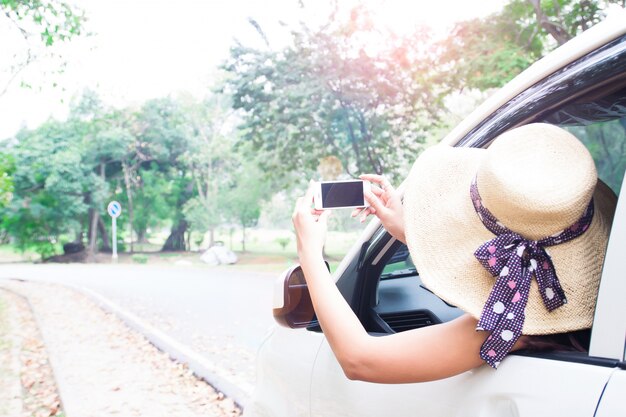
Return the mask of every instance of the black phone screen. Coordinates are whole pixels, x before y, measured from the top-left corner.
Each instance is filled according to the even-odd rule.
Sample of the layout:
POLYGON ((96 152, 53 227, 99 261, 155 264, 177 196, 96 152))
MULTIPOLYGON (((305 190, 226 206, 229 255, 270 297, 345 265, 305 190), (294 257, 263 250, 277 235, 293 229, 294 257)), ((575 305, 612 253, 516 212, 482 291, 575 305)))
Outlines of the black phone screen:
POLYGON ((325 208, 352 207, 364 207, 363 185, 362 181, 350 181, 348 182, 321 183, 322 205, 325 208))

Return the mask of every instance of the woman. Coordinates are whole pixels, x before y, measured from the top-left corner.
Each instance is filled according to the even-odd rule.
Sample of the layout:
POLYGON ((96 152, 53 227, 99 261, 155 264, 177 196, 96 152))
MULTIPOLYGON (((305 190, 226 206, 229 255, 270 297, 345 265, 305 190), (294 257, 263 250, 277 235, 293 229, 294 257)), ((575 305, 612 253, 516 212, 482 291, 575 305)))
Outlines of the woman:
POLYGON ((365 330, 337 289, 324 264, 322 256, 328 212, 312 210, 313 188, 297 201, 293 216, 300 260, 319 322, 334 353, 348 378, 381 383, 405 383, 435 380, 455 375, 487 363, 495 369, 509 352, 535 345, 542 335, 569 332, 590 327, 608 235, 615 205, 615 195, 598 179, 593 160, 584 146, 568 132, 552 125, 534 124, 514 129, 502 135, 487 149, 454 148, 438 145, 424 152, 416 162, 408 178, 403 205, 400 196, 383 177, 368 174, 361 177, 376 184, 366 196, 371 206, 363 215, 375 214, 390 234, 407 245, 424 284, 444 300, 464 310, 466 314, 450 322, 382 337, 371 337, 365 330))

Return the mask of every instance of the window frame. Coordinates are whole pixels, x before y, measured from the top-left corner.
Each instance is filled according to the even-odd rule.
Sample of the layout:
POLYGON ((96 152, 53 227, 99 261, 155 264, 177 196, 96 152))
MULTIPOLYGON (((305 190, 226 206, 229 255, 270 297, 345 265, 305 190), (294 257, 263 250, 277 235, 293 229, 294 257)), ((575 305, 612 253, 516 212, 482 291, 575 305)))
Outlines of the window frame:
MULTIPOLYGON (((603 87, 616 78, 626 76, 626 35, 623 35, 603 47, 577 60, 532 86, 508 101, 489 117, 461 138, 455 146, 485 147, 498 135, 511 128, 541 120, 551 111, 595 89, 603 87)), ((620 253, 626 246, 626 194, 622 186, 606 252, 604 265, 599 288, 589 350, 588 361, 593 362, 593 358, 605 358, 611 360, 608 364, 600 360, 606 367, 615 361, 624 361, 626 348, 626 303, 620 302, 618 294, 626 294, 626 280, 620 278, 620 272, 626 271, 626 258, 620 253)))
MULTIPOLYGON (((606 84, 612 78, 626 74, 626 35, 622 35, 606 45, 582 57, 536 83, 531 87, 516 95, 459 139, 454 146, 485 147, 498 135, 511 128, 541 120, 549 111, 606 84)), ((556 354, 544 353, 523 354, 529 356, 613 367, 624 360, 626 323, 626 303, 621 303, 617 294, 626 294, 626 280, 619 279, 620 271, 626 271, 626 257, 621 256, 620 248, 626 248, 626 201, 626 191, 622 188, 609 243, 599 289, 596 312, 592 329, 590 350, 588 355, 556 354)), ((352 272, 358 275, 351 290, 352 299, 351 306, 361 319, 371 319, 367 312, 370 305, 372 287, 378 288, 378 281, 374 287, 366 282, 372 280, 371 269, 358 267, 352 272)), ((385 256, 391 245, 383 245, 373 254, 373 245, 361 248, 365 263, 385 256)), ((372 243, 380 243, 380 236, 379 231, 372 233, 372 243)), ((343 273, 338 284, 346 277, 343 273)))

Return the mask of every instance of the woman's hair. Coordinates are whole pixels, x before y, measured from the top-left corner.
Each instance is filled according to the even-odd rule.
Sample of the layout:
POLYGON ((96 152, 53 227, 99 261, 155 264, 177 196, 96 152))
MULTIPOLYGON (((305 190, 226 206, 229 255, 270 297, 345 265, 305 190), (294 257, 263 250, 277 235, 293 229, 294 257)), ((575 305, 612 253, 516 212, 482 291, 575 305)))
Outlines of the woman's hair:
POLYGON ((524 342, 523 349, 529 351, 563 351, 586 352, 588 351, 590 339, 590 329, 581 330, 565 333, 561 333, 546 335, 540 335, 526 336, 524 342))

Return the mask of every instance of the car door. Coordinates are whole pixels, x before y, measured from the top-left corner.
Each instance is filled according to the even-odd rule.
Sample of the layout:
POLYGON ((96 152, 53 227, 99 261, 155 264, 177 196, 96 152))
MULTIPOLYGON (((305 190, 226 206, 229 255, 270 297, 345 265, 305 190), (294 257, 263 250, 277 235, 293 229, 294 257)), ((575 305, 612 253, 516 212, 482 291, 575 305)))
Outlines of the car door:
POLYGON ((557 415, 572 417, 593 415, 604 388, 614 368, 601 366, 530 357, 512 356, 503 361, 497 371, 485 366, 448 379, 426 383, 391 385, 346 380, 327 343, 323 343, 316 362, 312 383, 311 415, 315 417, 375 417, 385 416, 404 417, 427 416, 488 416, 499 417, 557 415))
MULTIPOLYGON (((507 358, 496 371, 484 366, 452 378, 428 383, 388 385, 350 381, 344 376, 327 342, 323 342, 316 360, 312 381, 311 404, 312 416, 421 416, 536 416, 540 415, 595 416, 601 417, 624 415, 623 393, 626 386, 623 357, 626 308, 619 295, 626 293, 626 281, 621 278, 626 267, 626 259, 622 255, 626 242, 626 188, 622 186, 622 194, 615 218, 601 285, 601 292, 594 325, 598 325, 592 340, 590 355, 580 352, 515 354, 507 358), (608 312, 607 317, 602 317, 602 310, 608 312)), ((414 325, 419 326, 431 312, 445 321, 441 307, 424 298, 435 297, 420 287, 419 276, 410 276, 403 251, 407 247, 395 243, 390 239, 391 244, 381 243, 367 262, 385 262, 381 276, 388 276, 379 282, 374 311, 391 327, 400 331, 402 326, 408 326, 409 314, 404 314, 402 324, 397 323, 397 313, 393 318, 389 313, 395 308, 407 313, 423 309, 423 317, 414 319, 414 325), (395 274, 386 271, 400 272, 395 274)), ((364 325, 372 330, 372 325, 363 317, 364 325)))
POLYGON ((626 391, 626 372, 623 365, 621 369, 615 370, 610 379, 604 392, 596 413, 594 417, 601 417, 626 416, 626 403, 624 399, 626 391))
MULTIPOLYGON (((615 369, 623 358, 624 327, 609 322, 601 331, 593 331, 591 344, 606 337, 622 339, 622 354, 596 358, 589 355, 548 354, 510 355, 496 371, 484 366, 454 377, 429 383, 389 385, 350 381, 344 375, 327 342, 323 341, 315 362, 311 384, 311 415, 315 417, 342 416, 468 416, 534 416, 543 415, 594 416, 596 410, 612 414, 617 396, 624 392, 624 373, 615 369)), ((515 96, 472 129, 457 144, 465 146, 487 146, 499 133, 519 125, 537 121, 553 123, 567 128, 592 150, 601 178, 619 194, 626 164, 624 149, 626 142, 626 40, 622 37, 558 71, 515 96), (612 142, 607 142, 607 135, 612 135, 612 142)), ((366 329, 378 332, 373 323, 383 319, 378 310, 382 301, 390 299, 391 306, 423 302, 418 295, 413 296, 406 292, 395 292, 393 297, 384 296, 380 288, 391 291, 391 286, 378 277, 368 276, 364 267, 358 278, 366 282, 353 297, 353 309, 358 312, 366 329), (380 285, 368 285, 367 280, 378 280, 380 285), (367 288, 375 288, 376 294, 368 293, 367 288), (414 300, 405 303, 403 297, 414 300)), ((390 240, 390 244, 378 249, 381 253, 366 257, 366 262, 378 262, 395 244, 390 240)), ((616 297, 600 296, 598 310, 611 309, 616 297)), ((602 275, 601 291, 617 278, 602 275)), ((607 263, 618 257, 617 251, 607 255, 607 263)), ((600 327, 606 322, 595 317, 600 327)), ((435 313, 434 322, 443 321, 435 313)), ((625 216, 625 208, 617 216, 625 216)))

